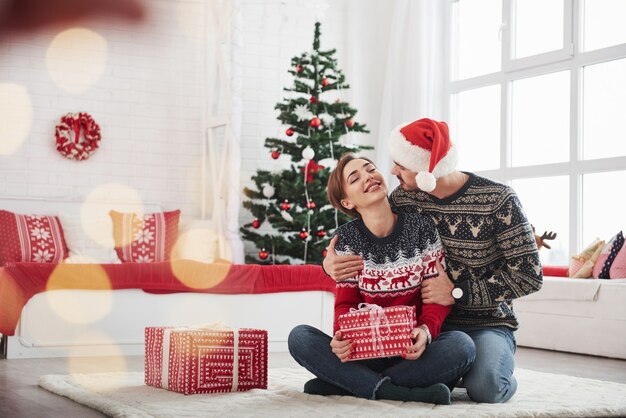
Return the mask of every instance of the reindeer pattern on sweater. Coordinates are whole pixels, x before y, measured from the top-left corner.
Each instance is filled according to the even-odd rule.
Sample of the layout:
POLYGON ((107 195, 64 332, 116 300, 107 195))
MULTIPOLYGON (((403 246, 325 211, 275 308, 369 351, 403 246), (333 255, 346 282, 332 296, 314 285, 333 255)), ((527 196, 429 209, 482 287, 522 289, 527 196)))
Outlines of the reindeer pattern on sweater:
POLYGON ((433 221, 427 216, 414 213, 399 213, 394 231, 388 237, 378 238, 368 230, 362 220, 358 219, 343 225, 336 230, 335 234, 340 236, 335 248, 338 255, 361 255, 364 260, 364 267, 355 277, 337 283, 335 310, 335 323, 338 316, 357 306, 360 302, 373 303, 384 307, 400 305, 416 306, 418 325, 426 324, 434 339, 438 333, 442 323, 450 309, 439 305, 422 305, 421 294, 421 284, 426 280, 437 275, 436 263, 438 259, 445 266, 443 247, 433 221))
POLYGON ((406 191, 398 188, 389 196, 393 208, 399 212, 418 213, 430 216, 437 228, 446 252, 447 274, 456 286, 463 290, 464 298, 456 301, 446 322, 462 326, 505 326, 516 330, 518 323, 513 309, 512 300, 540 290, 542 283, 542 269, 533 233, 518 197, 512 188, 471 173, 466 173, 469 177, 465 185, 451 196, 440 199, 422 191, 406 191))

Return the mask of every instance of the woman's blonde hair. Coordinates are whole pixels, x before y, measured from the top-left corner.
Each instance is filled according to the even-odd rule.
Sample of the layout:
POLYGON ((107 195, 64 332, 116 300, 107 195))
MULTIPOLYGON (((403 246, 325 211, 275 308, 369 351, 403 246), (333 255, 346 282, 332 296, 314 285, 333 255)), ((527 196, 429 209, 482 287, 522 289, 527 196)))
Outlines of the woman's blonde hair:
POLYGON ((329 202, 332 206, 344 213, 353 218, 360 218, 360 214, 354 209, 347 209, 341 204, 341 200, 345 198, 343 174, 345 167, 351 160, 360 159, 367 161, 375 166, 374 162, 368 158, 357 156, 351 153, 346 153, 339 159, 335 168, 330 174, 327 185, 327 194, 329 202))

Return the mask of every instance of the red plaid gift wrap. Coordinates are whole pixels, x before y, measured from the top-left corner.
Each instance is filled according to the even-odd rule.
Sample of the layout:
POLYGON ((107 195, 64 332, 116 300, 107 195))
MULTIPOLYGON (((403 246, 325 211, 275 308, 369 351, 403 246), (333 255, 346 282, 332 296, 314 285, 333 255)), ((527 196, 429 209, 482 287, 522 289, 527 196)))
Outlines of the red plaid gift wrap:
POLYGON ((267 331, 254 329, 202 328, 146 327, 145 332, 145 384, 166 389, 187 395, 192 394, 238 391, 244 391, 257 388, 267 389, 268 347, 267 331))
POLYGON ((347 360, 359 360, 371 358, 398 356, 405 352, 405 347, 412 344, 411 331, 417 326, 415 306, 395 306, 383 308, 374 304, 361 303, 358 310, 353 308, 347 313, 339 316, 338 321, 340 330, 342 334, 342 339, 352 339, 352 350, 347 360))

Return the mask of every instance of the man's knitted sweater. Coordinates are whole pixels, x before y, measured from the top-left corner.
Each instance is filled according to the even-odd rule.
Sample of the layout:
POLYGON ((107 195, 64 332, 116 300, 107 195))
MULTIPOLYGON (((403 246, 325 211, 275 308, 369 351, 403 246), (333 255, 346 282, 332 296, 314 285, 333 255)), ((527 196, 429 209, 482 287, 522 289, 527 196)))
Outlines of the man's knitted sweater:
POLYGON ((376 304, 385 307, 401 305, 415 306, 418 325, 426 324, 431 334, 432 340, 436 338, 446 315, 450 312, 450 308, 435 304, 422 305, 421 290, 421 281, 437 275, 436 260, 443 262, 443 248, 434 224, 429 217, 417 214, 399 213, 394 232, 383 238, 378 238, 368 230, 362 220, 358 219, 341 226, 334 233, 340 237, 335 249, 339 255, 351 254, 363 256, 365 268, 352 279, 337 282, 335 305, 335 330, 338 329, 337 318, 362 302, 376 304))
POLYGON ((469 179, 461 189, 447 198, 440 199, 421 191, 407 192, 398 187, 389 197, 394 210, 411 213, 417 212, 430 215, 437 227, 446 252, 447 272, 452 281, 463 290, 464 296, 456 302, 447 320, 449 324, 469 326, 506 326, 515 329, 519 326, 512 307, 512 300, 539 290, 542 285, 542 270, 532 230, 517 196, 512 188, 467 172, 469 179))

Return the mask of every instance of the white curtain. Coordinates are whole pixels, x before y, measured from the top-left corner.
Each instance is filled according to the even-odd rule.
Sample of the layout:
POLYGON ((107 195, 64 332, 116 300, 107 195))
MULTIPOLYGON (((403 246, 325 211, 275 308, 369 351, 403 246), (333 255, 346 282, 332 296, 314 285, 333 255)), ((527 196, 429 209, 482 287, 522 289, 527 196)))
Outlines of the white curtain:
POLYGON ((240 0, 232 0, 231 58, 230 77, 231 102, 229 120, 230 132, 226 134, 230 142, 230 149, 228 166, 230 170, 227 187, 228 193, 226 217, 226 229, 225 233, 231 254, 232 263, 242 264, 245 262, 244 247, 239 230, 239 213, 241 205, 240 192, 241 147, 242 115, 243 111, 242 100, 242 77, 241 58, 243 43, 243 29, 240 0))
POLYGON ((206 217, 210 209, 213 224, 218 236, 218 254, 220 258, 230 260, 234 263, 244 263, 244 255, 243 244, 239 232, 240 188, 242 101, 241 59, 242 33, 240 0, 212 0, 207 3, 207 74, 206 133, 203 170, 203 189, 202 216, 206 217))
POLYGON ((376 147, 376 160, 382 172, 386 173, 389 181, 392 163, 388 152, 387 135, 398 124, 424 117, 439 119, 444 118, 444 104, 447 100, 444 89, 446 78, 448 49, 444 40, 444 10, 448 2, 427 0, 396 0, 390 3, 394 7, 390 30, 389 44, 387 52, 384 84, 379 125, 380 133, 376 147))

